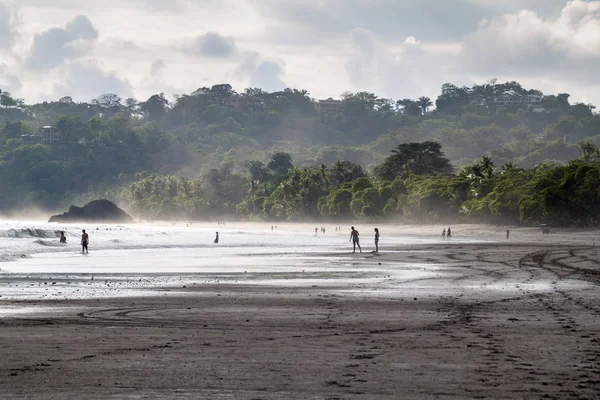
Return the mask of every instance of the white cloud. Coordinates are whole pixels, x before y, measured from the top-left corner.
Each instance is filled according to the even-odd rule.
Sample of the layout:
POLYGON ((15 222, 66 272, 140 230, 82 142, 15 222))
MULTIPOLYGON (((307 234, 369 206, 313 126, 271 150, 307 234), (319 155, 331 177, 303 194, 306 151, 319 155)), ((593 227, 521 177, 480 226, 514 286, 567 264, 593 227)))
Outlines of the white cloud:
POLYGON ((532 11, 522 11, 497 17, 490 20, 483 21, 476 32, 466 38, 463 44, 461 69, 480 77, 486 75, 543 85, 540 89, 550 92, 560 89, 574 92, 576 100, 590 101, 596 96, 596 102, 599 98, 591 92, 600 90, 600 77, 596 71, 600 61, 600 1, 573 0, 568 2, 559 14, 553 18, 544 18, 532 11))
POLYGON ((185 50, 197 56, 205 57, 226 58, 235 55, 237 50, 235 43, 232 37, 225 37, 216 32, 207 32, 207 33, 199 36, 194 39, 189 44, 185 46, 185 50))
POLYGON ((580 0, 574 0, 567 4, 557 19, 543 19, 533 11, 521 11, 517 13, 505 15, 481 22, 478 30, 466 39, 464 54, 468 62, 483 68, 513 68, 517 71, 529 66, 546 70, 565 63, 581 61, 587 59, 591 61, 600 57, 600 2, 591 3, 580 0))
POLYGON ((22 85, 21 81, 17 75, 11 73, 10 68, 5 64, 0 64, 0 89, 4 92, 17 93, 21 89, 22 85))
POLYGON ((356 29, 351 32, 349 41, 352 47, 350 55, 344 66, 354 86, 353 90, 370 90, 383 97, 401 98, 406 97, 417 97, 423 95, 433 95, 444 82, 453 78, 452 69, 446 66, 456 64, 456 55, 446 51, 437 52, 435 48, 427 49, 419 40, 412 36, 406 38, 392 49, 370 31, 363 29, 356 29))
POLYGON ((519 80, 526 86, 538 88, 546 92, 569 91, 574 101, 591 101, 600 104, 600 78, 596 70, 600 62, 599 0, 425 0, 133 0, 129 1, 113 0, 0 0, 0 53, 10 37, 11 45, 2 61, 6 65, 0 73, 0 86, 12 81, 17 95, 32 101, 69 91, 85 100, 107 91, 99 83, 109 83, 124 98, 129 92, 142 99, 156 92, 180 93, 222 82, 230 82, 238 91, 247 86, 261 86, 267 90, 278 90, 286 86, 308 89, 315 98, 334 96, 346 90, 368 90, 385 97, 400 98, 424 95, 435 98, 442 83, 449 81, 460 85, 486 81, 492 78, 519 80), (69 77, 69 71, 79 74, 87 70, 90 82, 82 82, 81 90, 73 86, 82 77, 69 77), (82 14, 78 23, 67 22, 82 14))
POLYGON ((52 98, 57 99, 66 96, 70 96, 74 99, 80 101, 86 101, 105 93, 114 93, 124 98, 133 96, 133 90, 130 84, 126 79, 122 79, 117 76, 115 72, 105 72, 92 63, 73 62, 67 65, 62 74, 62 79, 54 85, 53 89, 52 98))
POLYGON ((55 27, 35 36, 29 57, 26 62, 28 67, 38 70, 44 70, 59 66, 68 59, 75 58, 88 52, 90 43, 98 38, 98 32, 89 19, 85 16, 80 15, 76 17, 62 28, 55 27))
POLYGON ((284 72, 284 66, 280 63, 261 59, 259 55, 255 53, 247 54, 237 71, 243 78, 247 77, 247 81, 251 87, 258 87, 268 91, 279 91, 283 89, 287 86, 280 77, 284 72))
POLYGON ((5 4, 0 3, 0 49, 8 49, 11 47, 13 40, 13 31, 11 23, 11 17, 9 8, 5 4))

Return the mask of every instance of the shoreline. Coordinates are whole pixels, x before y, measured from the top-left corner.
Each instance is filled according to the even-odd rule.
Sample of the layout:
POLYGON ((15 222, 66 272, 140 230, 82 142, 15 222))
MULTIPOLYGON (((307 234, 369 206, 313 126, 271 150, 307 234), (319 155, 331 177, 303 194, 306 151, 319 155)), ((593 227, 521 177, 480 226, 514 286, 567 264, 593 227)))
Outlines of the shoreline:
POLYGON ((538 243, 478 243, 426 244, 396 247, 394 253, 351 257, 351 265, 337 259, 341 254, 329 256, 337 268, 375 269, 376 280, 360 278, 343 284, 325 278, 319 285, 242 285, 215 283, 183 288, 159 288, 154 296, 73 300, 33 300, 7 303, 18 308, 43 307, 43 312, 0 317, 0 358, 0 388, 12 398, 59 398, 63 399, 120 397, 185 398, 213 398, 224 397, 272 399, 373 398, 449 399, 494 398, 594 398, 600 388, 600 260, 598 248, 587 246, 588 234, 578 244, 538 243), (402 272, 418 273, 420 266, 430 266, 426 276, 403 277, 402 272))

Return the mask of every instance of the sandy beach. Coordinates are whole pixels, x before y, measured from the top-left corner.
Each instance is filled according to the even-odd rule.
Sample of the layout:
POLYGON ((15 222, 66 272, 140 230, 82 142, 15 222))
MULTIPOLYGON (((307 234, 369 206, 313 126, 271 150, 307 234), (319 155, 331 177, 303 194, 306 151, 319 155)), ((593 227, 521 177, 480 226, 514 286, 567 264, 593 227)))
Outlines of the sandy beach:
MULTIPOLYGON (((275 281, 240 282, 253 271, 241 266, 238 277, 225 279, 211 269, 211 280, 203 273, 176 273, 183 281, 164 280, 149 272, 143 294, 123 296, 77 296, 19 298, 5 295, 0 301, 0 397, 12 399, 200 398, 219 399, 592 399, 600 397, 600 236, 598 231, 559 231, 542 236, 537 229, 511 229, 511 240, 505 240, 505 228, 474 226, 453 226, 456 241, 437 240, 442 227, 394 227, 394 235, 435 236, 436 242, 394 242, 393 246, 382 245, 381 255, 372 254, 366 231, 361 242, 368 252, 354 255, 343 249, 278 255, 273 265, 302 265, 283 269, 275 281), (308 268, 328 263, 327 274, 308 268)), ((13 273, 0 276, 0 292, 25 278, 13 273)), ((118 285, 113 276, 101 281, 107 287, 118 285)), ((27 260, 7 264, 27 267, 27 260)), ((65 272, 51 278, 63 282, 65 272)), ((126 282, 138 281, 138 275, 132 276, 126 282)))

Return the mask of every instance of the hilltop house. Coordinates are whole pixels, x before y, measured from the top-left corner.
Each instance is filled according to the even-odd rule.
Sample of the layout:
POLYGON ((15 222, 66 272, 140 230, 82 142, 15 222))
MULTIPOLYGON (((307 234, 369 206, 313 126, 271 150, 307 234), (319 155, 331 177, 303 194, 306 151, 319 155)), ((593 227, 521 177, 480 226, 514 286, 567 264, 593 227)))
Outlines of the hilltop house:
POLYGON ((61 143, 64 141, 64 137, 57 128, 48 125, 40 128, 40 130, 36 133, 28 135, 22 135, 23 141, 27 144, 39 144, 51 145, 61 143))
POLYGON ((508 94, 497 96, 487 99, 480 95, 474 96, 469 99, 469 103, 472 105, 484 106, 487 104, 493 104, 497 107, 505 107, 511 105, 523 106, 535 112, 543 112, 544 110, 542 105, 543 95, 530 95, 508 94))
POLYGON ((323 100, 318 100, 316 107, 317 110, 320 114, 331 115, 337 114, 342 108, 342 100, 335 100, 330 98, 323 100))

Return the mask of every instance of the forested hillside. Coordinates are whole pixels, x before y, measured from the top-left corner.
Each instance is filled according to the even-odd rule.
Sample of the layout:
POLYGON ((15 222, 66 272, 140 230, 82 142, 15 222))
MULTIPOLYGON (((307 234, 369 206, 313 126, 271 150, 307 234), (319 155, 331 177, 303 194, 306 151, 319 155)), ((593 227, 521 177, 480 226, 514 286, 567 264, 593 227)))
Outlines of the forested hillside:
POLYGON ((516 223, 535 223, 549 219, 565 224, 597 224, 600 184, 597 147, 600 143, 600 117, 591 105, 570 103, 568 93, 546 95, 513 82, 501 83, 493 82, 464 88, 445 83, 436 101, 429 98, 390 100, 366 92, 342 94, 341 101, 317 101, 305 91, 290 89, 270 94, 254 87, 239 94, 226 84, 200 89, 169 101, 162 93, 141 101, 105 94, 89 102, 77 103, 68 97, 50 102, 29 105, 7 93, 0 93, 0 211, 16 211, 32 207, 54 209, 103 195, 119 202, 143 218, 206 218, 223 215, 271 219, 392 217, 408 221, 461 220, 516 223))

